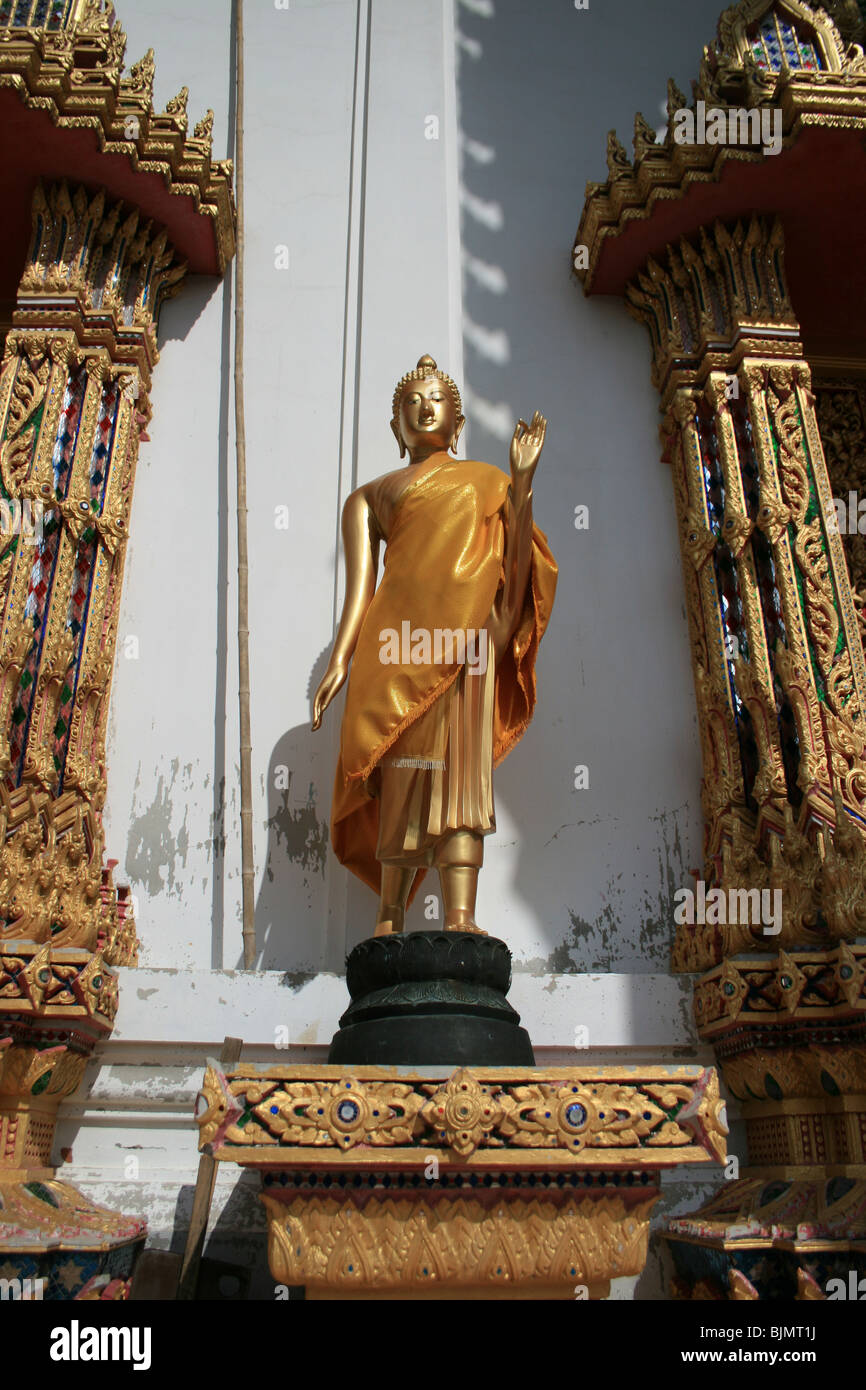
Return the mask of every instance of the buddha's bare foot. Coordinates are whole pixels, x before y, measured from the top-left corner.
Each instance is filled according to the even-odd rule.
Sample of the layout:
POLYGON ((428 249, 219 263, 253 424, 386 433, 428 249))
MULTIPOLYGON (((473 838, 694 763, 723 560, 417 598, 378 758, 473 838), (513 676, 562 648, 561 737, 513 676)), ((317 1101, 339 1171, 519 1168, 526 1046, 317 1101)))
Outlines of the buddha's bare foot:
POLYGON ((450 923, 446 922, 445 927, 445 931, 449 931, 467 933, 482 935, 487 935, 474 921, 450 923))
POLYGON ((381 921, 376 924, 374 935, 377 937, 396 933, 400 929, 396 929, 391 921, 381 921))

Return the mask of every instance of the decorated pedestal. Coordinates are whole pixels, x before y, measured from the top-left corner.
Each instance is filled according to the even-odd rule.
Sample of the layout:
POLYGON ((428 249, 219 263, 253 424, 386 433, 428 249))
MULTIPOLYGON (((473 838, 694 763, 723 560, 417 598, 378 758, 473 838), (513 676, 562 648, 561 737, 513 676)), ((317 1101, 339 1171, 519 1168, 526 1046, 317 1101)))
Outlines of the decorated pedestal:
POLYGON ((8 1280, 17 1297, 53 1299, 114 1299, 128 1296, 135 1259, 145 1240, 146 1220, 114 1213, 89 1201, 68 1183, 56 1180, 50 1156, 60 1102, 76 1091, 95 1045, 111 1032, 117 1005, 117 978, 97 951, 4 941, 0 958, 0 1279, 8 1280))
POLYGON ((261 1171, 268 1222, 270 1271, 278 1284, 304 1287, 307 1297, 600 1298, 608 1295, 611 1279, 639 1274, 646 1259, 649 1224, 662 1168, 724 1159, 726 1126, 716 1073, 698 1066, 627 1068, 436 1068, 420 1070, 363 1066, 240 1066, 226 1074, 210 1064, 196 1108, 202 1152, 261 1171))
POLYGON ((861 1298, 866 1287, 859 1284, 866 1274, 866 1181, 847 1178, 813 1180, 752 1177, 729 1183, 696 1213, 670 1222, 667 1234, 676 1272, 671 1292, 675 1298, 710 1300, 816 1300, 861 1298))
POLYGON ((775 959, 757 955, 727 960, 700 980, 695 990, 695 1014, 700 1034, 714 1046, 728 1090, 739 1100, 746 1126, 750 1164, 697 1212, 670 1222, 667 1235, 676 1268, 675 1297, 755 1299, 849 1297, 848 1280, 866 1277, 866 947, 840 942, 833 950, 781 951, 775 959))

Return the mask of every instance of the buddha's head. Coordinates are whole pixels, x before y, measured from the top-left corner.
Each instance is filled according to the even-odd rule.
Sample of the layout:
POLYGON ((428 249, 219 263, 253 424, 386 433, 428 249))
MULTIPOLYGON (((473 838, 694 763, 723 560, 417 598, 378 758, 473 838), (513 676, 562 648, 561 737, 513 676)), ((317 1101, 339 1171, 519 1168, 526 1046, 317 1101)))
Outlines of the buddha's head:
POLYGON ((432 357, 425 355, 420 358, 416 368, 405 375, 397 385, 393 399, 391 427, 399 445, 401 458, 420 449, 426 454, 439 449, 456 451, 458 440, 464 424, 460 394, 453 380, 438 368, 432 357))

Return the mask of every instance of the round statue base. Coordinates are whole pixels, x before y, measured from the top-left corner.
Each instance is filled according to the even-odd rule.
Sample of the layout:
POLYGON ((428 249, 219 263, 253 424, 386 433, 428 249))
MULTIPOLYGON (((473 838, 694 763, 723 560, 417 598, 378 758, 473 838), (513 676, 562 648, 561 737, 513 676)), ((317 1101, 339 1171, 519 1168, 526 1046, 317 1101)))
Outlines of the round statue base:
POLYGON ((438 930, 374 937, 359 943, 347 958, 347 984, 352 1001, 333 1039, 328 1058, 329 1064, 508 1066, 533 1067, 535 1063, 530 1038, 506 997, 511 980, 511 953, 502 940, 478 934, 438 930))

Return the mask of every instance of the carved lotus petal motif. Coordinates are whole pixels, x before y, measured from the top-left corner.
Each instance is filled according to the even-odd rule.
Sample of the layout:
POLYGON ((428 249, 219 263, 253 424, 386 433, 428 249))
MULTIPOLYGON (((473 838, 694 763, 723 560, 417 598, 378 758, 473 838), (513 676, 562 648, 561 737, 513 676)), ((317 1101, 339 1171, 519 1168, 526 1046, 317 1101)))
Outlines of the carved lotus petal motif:
POLYGON ((49 944, 45 944, 29 962, 22 971, 21 980, 28 999, 35 1010, 39 1010, 48 989, 52 982, 51 955, 49 944))
POLYGON ((445 1086, 438 1089, 421 1109, 421 1116, 459 1156, 466 1157, 473 1153, 503 1116, 504 1112, 501 1100, 492 1096, 490 1088, 479 1084, 470 1071, 461 1069, 454 1073, 445 1086))
POLYGON ((126 537, 126 522, 120 509, 116 509, 113 513, 103 513, 96 521, 96 525, 106 550, 112 555, 116 553, 118 546, 126 537))
POLYGON ((779 500, 775 498, 762 499, 758 510, 757 525, 767 536, 772 543, 776 543, 784 532, 791 518, 791 509, 779 500))

